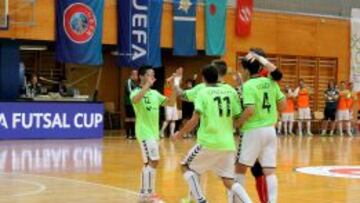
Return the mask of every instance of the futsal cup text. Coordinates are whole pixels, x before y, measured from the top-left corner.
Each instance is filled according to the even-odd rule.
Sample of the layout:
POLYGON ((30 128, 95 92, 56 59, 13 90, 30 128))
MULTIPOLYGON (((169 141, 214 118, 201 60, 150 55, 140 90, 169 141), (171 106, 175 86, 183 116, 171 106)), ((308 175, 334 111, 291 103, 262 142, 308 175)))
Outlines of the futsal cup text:
POLYGON ((6 117, 4 113, 0 113, 0 129, 15 129, 19 128, 28 129, 69 129, 74 127, 78 129, 82 129, 97 128, 99 127, 103 120, 103 114, 99 113, 77 113, 73 116, 69 116, 65 113, 14 113, 10 116, 6 117))

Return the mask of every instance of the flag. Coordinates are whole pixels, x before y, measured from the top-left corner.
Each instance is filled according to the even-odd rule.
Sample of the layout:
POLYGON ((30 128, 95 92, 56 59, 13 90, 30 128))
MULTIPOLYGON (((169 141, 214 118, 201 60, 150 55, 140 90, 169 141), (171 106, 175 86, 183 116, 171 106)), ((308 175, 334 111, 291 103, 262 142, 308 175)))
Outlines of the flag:
POLYGON ((155 67, 161 67, 161 54, 160 41, 162 10, 163 0, 118 0, 118 48, 119 56, 118 61, 120 66, 131 67, 137 68, 144 65, 149 65, 155 67))
POLYGON ((350 70, 351 77, 350 77, 352 82, 353 82, 354 91, 360 91, 360 9, 357 9, 353 8, 351 14, 351 72, 350 70))
POLYGON ((173 32, 173 42, 174 40, 173 49, 173 54, 180 56, 192 56, 197 55, 196 44, 196 6, 197 0, 174 0, 173 5, 173 15, 174 13, 173 22, 174 27, 173 32))
POLYGON ((251 30, 251 26, 253 11, 253 0, 237 0, 236 20, 236 34, 240 37, 244 37, 249 36, 251 30))
POLYGON ((100 65, 103 63, 102 48, 102 34, 103 14, 104 0, 56 0, 56 60, 60 62, 93 65, 100 65))
POLYGON ((227 8, 227 0, 205 0, 205 7, 206 29, 205 33, 206 43, 206 55, 224 55, 225 51, 226 18, 227 8))

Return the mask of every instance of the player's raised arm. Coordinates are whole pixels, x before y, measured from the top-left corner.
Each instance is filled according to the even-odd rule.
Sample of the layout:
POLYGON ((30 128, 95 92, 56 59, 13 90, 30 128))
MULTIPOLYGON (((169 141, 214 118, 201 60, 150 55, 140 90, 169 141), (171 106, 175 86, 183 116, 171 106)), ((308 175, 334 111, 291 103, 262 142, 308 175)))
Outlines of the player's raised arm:
POLYGON ((153 77, 149 77, 145 83, 146 84, 143 84, 140 92, 135 95, 132 99, 133 104, 134 103, 138 103, 144 96, 155 82, 157 80, 153 77))

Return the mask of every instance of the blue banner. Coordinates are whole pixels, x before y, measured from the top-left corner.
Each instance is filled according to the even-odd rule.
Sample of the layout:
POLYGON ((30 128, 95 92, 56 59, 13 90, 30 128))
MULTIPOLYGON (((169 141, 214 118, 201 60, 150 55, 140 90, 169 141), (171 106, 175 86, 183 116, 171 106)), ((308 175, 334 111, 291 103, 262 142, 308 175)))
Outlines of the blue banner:
POLYGON ((100 65, 103 63, 102 48, 102 32, 104 1, 102 0, 57 0, 56 3, 56 30, 57 28, 56 37, 56 60, 61 62, 68 63, 95 65, 100 65))
POLYGON ((173 54, 180 56, 192 56, 197 55, 196 44, 196 6, 197 0, 174 0, 173 5, 173 12, 174 16, 173 18, 174 22, 173 37, 174 42, 173 45, 173 54))
POLYGON ((205 33, 206 43, 206 55, 217 56, 225 54, 226 28, 227 3, 227 0, 205 0, 205 7, 206 29, 205 33))
POLYGON ((90 138, 99 138, 103 137, 103 115, 104 111, 103 104, 97 103, 44 103, 18 102, 14 103, 0 102, 0 139, 57 139, 90 138))
POLYGON ((161 67, 161 53, 160 42, 162 11, 163 0, 118 0, 118 41, 119 63, 120 66, 131 67, 137 68, 144 65, 149 65, 155 67, 161 67))

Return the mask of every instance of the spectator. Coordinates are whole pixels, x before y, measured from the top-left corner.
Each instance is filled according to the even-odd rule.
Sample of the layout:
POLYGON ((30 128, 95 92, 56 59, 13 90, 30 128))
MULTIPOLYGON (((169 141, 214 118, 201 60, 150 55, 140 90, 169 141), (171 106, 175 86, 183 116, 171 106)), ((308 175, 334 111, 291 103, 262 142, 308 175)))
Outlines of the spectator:
POLYGON ((355 121, 353 116, 354 106, 354 102, 358 100, 357 95, 354 91, 353 93, 353 84, 354 83, 350 82, 348 84, 348 89, 350 93, 350 97, 347 100, 347 106, 349 110, 349 117, 351 128, 351 129, 355 129, 355 133, 357 134, 356 125, 356 121, 355 121))
POLYGON ((331 137, 334 133, 334 132, 336 125, 336 121, 335 123, 336 117, 336 113, 337 101, 339 97, 339 92, 335 85, 334 81, 332 80, 330 80, 328 84, 328 87, 326 91, 325 92, 325 100, 324 119, 322 125, 322 130, 321 134, 322 136, 326 135, 326 130, 327 132, 329 121, 330 123, 330 135, 331 137))
POLYGON ((298 126, 299 136, 303 136, 302 127, 302 123, 306 121, 307 127, 307 135, 312 136, 311 129, 311 119, 310 100, 310 92, 309 88, 306 87, 303 79, 299 79, 299 86, 295 91, 294 95, 297 99, 298 113, 299 117, 298 126))
MULTIPOLYGON (((194 110, 194 104, 191 102, 190 102, 183 100, 182 102, 182 106, 183 122, 182 120, 183 125, 191 118, 194 110)), ((196 79, 187 79, 185 85, 185 90, 187 90, 193 88, 195 85, 195 81, 196 79)), ((189 134, 185 135, 185 138, 189 138, 192 137, 194 132, 190 132, 189 134)), ((195 76, 193 77, 195 78, 195 76)))
POLYGON ((294 96, 293 92, 290 86, 291 85, 287 85, 286 84, 284 93, 286 94, 287 104, 287 108, 282 112, 281 116, 281 120, 283 124, 284 134, 286 137, 288 134, 292 135, 294 118, 295 107, 294 96))
POLYGON ((352 98, 351 97, 351 92, 347 89, 345 81, 341 81, 340 86, 339 96, 337 108, 337 112, 338 128, 341 137, 342 135, 343 137, 343 124, 345 124, 347 129, 346 128, 348 136, 352 136, 350 120, 350 112, 348 106, 348 99, 352 98))
POLYGON ((41 89, 42 85, 38 82, 39 78, 37 74, 32 74, 31 78, 31 82, 27 87, 26 93, 27 91, 27 96, 34 97, 40 94, 41 94, 41 89))
POLYGON ((125 119, 125 123, 126 137, 129 139, 135 139, 135 115, 133 107, 131 103, 130 97, 130 93, 138 86, 137 81, 138 83, 138 71, 136 70, 132 70, 130 75, 125 85, 125 114, 126 118, 125 119))

